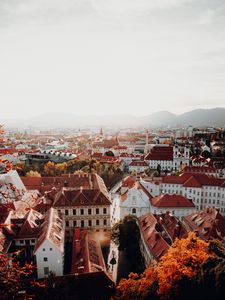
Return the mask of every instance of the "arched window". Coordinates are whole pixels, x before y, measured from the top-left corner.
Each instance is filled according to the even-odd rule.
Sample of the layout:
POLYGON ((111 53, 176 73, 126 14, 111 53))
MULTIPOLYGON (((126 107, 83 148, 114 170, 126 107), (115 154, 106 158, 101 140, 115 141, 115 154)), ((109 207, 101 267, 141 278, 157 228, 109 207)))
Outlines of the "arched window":
POLYGON ((136 208, 133 208, 132 210, 132 214, 136 214, 136 208))

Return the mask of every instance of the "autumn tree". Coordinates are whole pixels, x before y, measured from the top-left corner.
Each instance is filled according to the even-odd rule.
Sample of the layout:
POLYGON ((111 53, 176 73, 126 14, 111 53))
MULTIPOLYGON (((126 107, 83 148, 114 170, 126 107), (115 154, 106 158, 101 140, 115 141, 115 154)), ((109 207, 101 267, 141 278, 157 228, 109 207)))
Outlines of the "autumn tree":
POLYGON ((32 170, 26 173, 27 178, 28 177, 41 177, 41 175, 38 171, 34 171, 32 170))
POLYGON ((34 267, 32 264, 26 263, 22 267, 17 259, 20 251, 8 254, 3 251, 4 237, 1 233, 1 231, 5 225, 1 223, 0 228, 0 299, 4 300, 13 299, 29 299, 28 295, 24 289, 25 288, 24 283, 24 279, 26 278, 34 272, 34 267))
POLYGON ((208 244, 204 241, 200 240, 193 232, 188 235, 187 239, 176 239, 172 246, 169 249, 167 253, 161 259, 157 267, 158 281, 159 288, 158 293, 164 296, 177 293, 179 282, 182 278, 194 278, 201 269, 201 265, 209 258, 209 254, 207 252, 207 248, 208 244))
POLYGON ((208 260, 210 256, 207 250, 208 244, 196 237, 195 233, 190 233, 186 239, 176 240, 165 255, 161 259, 158 264, 148 267, 142 275, 138 276, 132 274, 128 279, 122 279, 117 286, 117 294, 116 299, 129 299, 130 291, 128 287, 132 285, 133 299, 184 299, 179 295, 180 291, 180 286, 185 286, 187 294, 187 288, 192 286, 192 279, 196 277, 201 271, 202 265, 208 260))

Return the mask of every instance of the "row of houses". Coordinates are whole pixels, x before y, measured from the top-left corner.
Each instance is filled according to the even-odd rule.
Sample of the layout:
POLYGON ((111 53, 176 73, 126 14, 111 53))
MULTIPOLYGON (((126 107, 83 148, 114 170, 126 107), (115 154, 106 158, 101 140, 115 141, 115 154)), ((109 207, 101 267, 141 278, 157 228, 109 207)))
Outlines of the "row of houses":
POLYGON ((207 207, 217 207, 223 216, 225 213, 225 179, 221 178, 211 177, 205 174, 199 173, 183 173, 178 176, 169 176, 171 175, 155 178, 141 178, 140 182, 148 191, 151 195, 155 196, 159 196, 162 194, 176 195, 180 195, 190 199, 195 206, 197 210, 201 210, 207 207))
POLYGON ((175 217, 172 213, 168 212, 161 214, 152 214, 150 213, 140 217, 139 216, 138 223, 140 230, 140 247, 143 258, 147 268, 152 262, 157 261, 165 254, 176 238, 181 239, 186 238, 189 232, 195 232, 198 237, 206 241, 216 238, 215 239, 223 240, 225 236, 225 219, 215 208, 208 208, 199 212, 195 212, 183 218, 182 221, 175 217))
POLYGON ((147 187, 143 184, 143 180, 139 182, 135 178, 128 176, 122 180, 121 184, 116 186, 118 187, 112 191, 111 221, 111 224, 113 224, 124 218, 127 215, 131 214, 135 215, 139 217, 147 213, 152 213, 156 214, 165 213, 170 210, 177 218, 181 218, 192 213, 197 210, 197 208, 192 201, 192 200, 182 195, 170 194, 165 193, 154 197, 147 187))
POLYGON ((1 243, 1 251, 9 254, 22 250, 19 257, 19 261, 29 261, 34 263, 37 267, 37 278, 47 277, 51 272, 58 276, 64 276, 64 267, 65 245, 72 245, 73 261, 73 269, 71 266, 71 272, 80 273, 103 272, 102 277, 107 277, 99 242, 105 243, 109 242, 110 220, 110 206, 111 202, 109 194, 102 179, 96 174, 84 174, 66 175, 59 177, 18 177, 16 171, 10 171, 8 175, 1 175, 1 187, 10 184, 17 191, 21 191, 14 198, 9 197, 0 203, 0 223, 5 225, 0 227, 1 243), (81 264, 85 259, 87 268, 82 271, 81 264), (88 270, 91 262, 94 268, 88 270), (80 266, 79 270, 75 270, 76 265, 80 266), (97 258, 99 263, 98 267, 97 258))

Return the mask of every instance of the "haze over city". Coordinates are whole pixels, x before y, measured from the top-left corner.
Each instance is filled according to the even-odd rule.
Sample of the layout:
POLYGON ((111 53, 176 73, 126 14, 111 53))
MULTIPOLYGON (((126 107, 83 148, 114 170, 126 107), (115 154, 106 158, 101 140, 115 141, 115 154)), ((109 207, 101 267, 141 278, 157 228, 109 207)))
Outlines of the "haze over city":
POLYGON ((162 110, 166 110, 178 114, 197 108, 224 107, 225 81, 225 21, 224 17, 225 5, 223 0, 208 1, 192 0, 155 0, 151 1, 143 0, 64 0, 30 0, 12 1, 0 0, 0 78, 1 82, 0 99, 4 104, 1 108, 0 119, 34 116, 48 112, 70 112, 80 115, 129 114, 140 116, 162 110))

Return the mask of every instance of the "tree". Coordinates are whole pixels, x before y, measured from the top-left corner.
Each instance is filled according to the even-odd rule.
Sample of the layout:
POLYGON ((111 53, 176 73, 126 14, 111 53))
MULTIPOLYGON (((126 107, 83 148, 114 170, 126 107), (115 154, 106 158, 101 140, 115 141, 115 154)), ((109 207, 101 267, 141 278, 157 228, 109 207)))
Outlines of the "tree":
POLYGON ((45 175, 50 176, 55 176, 56 174, 56 172, 55 163, 50 161, 44 165, 44 169, 43 171, 45 175))
POLYGON ((161 165, 159 164, 158 163, 157 168, 158 176, 161 176, 161 165))
POLYGON ((140 250, 139 242, 140 238, 140 233, 139 228, 137 224, 137 217, 133 215, 126 215, 124 219, 114 225, 112 229, 111 236, 111 240, 118 246, 118 250, 123 252, 123 254, 127 261, 127 271, 121 275, 127 276, 131 271, 139 273, 143 271, 143 265, 142 258, 140 250))
POLYGON ((187 283, 191 286, 191 280, 201 273, 201 266, 208 260, 210 256, 208 252, 208 244, 196 237, 195 233, 190 233, 186 239, 176 240, 165 255, 161 259, 158 264, 150 266, 143 274, 139 276, 131 274, 131 276, 127 279, 122 279, 117 286, 117 293, 118 299, 128 299, 131 292, 133 293, 133 299, 182 299, 184 298, 179 298, 180 286, 185 286, 187 291, 187 283))
POLYGON ((133 215, 126 215, 123 220, 120 221, 115 224, 114 225, 111 232, 111 239, 115 244, 119 246, 119 250, 123 250, 131 246, 137 241, 139 242, 140 233, 139 230, 137 223, 137 217, 133 215))
POLYGON ((110 150, 108 151, 107 152, 106 150, 105 155, 108 156, 114 157, 114 153, 110 150))
POLYGON ((169 249, 167 253, 161 259, 157 267, 159 290, 158 289, 159 294, 164 295, 176 292, 177 288, 177 285, 182 278, 193 278, 200 270, 201 266, 209 257, 207 250, 208 244, 204 241, 200 240, 193 232, 188 235, 187 239, 176 239, 172 246, 169 249))
POLYGON ((28 177, 41 177, 41 175, 38 171, 34 171, 32 170, 26 173, 27 178, 28 177))
MULTIPOLYGON (((27 293, 24 290, 25 286, 24 285, 23 279, 32 274, 34 270, 34 265, 26 263, 24 266, 21 266, 19 262, 16 259, 19 252, 15 252, 11 254, 7 254, 0 251, 0 299, 4 300, 13 299, 29 299, 27 293), (24 291, 22 294, 21 291, 24 291)), ((3 238, 0 239, 0 245, 2 240, 3 242, 3 238)), ((2 224, 0 227, 5 227, 2 224)))

